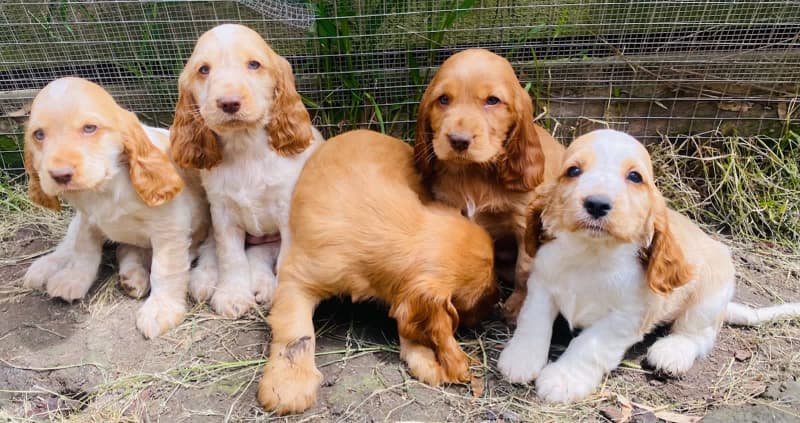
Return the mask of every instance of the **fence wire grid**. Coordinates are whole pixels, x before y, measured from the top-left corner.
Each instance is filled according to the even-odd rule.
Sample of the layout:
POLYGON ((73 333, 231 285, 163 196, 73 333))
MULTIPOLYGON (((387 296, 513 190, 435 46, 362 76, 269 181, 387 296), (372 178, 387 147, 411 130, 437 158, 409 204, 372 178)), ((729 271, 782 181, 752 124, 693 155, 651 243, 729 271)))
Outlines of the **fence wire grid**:
POLYGON ((36 91, 55 78, 72 75, 88 78, 106 87, 122 105, 137 113, 146 123, 169 126, 177 94, 177 77, 199 34, 220 23, 237 22, 254 28, 293 65, 297 86, 315 122, 327 137, 354 127, 367 127, 411 139, 418 101, 435 69, 452 53, 470 47, 485 47, 509 59, 535 99, 539 121, 563 140, 606 124, 648 141, 667 135, 680 135, 719 131, 744 135, 780 135, 794 123, 800 80, 800 7, 796 1, 608 1, 544 0, 538 1, 480 0, 142 1, 21 1, 0 2, 0 167, 11 174, 22 170, 22 125, 36 91))

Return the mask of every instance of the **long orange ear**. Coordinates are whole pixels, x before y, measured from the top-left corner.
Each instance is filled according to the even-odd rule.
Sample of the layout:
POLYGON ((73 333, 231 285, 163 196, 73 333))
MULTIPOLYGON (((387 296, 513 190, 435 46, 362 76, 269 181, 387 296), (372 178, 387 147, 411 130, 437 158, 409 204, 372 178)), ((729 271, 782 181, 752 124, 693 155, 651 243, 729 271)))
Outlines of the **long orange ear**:
POLYGON ((533 198, 526 210, 526 225, 524 239, 526 252, 530 257, 534 257, 543 240, 547 235, 544 230, 542 220, 542 215, 546 206, 551 200, 551 196, 557 184, 557 181, 550 181, 541 184, 537 187, 533 198))
POLYGON ((188 168, 209 169, 220 163, 222 159, 222 153, 216 136, 205 124, 192 95, 183 88, 179 88, 179 95, 172 127, 170 129, 170 157, 181 167, 188 168))
POLYGON ((649 246, 640 253, 647 264, 646 275, 648 285, 652 291, 661 294, 670 294, 672 290, 689 282, 693 276, 693 268, 687 261, 679 244, 670 230, 667 207, 662 197, 658 194, 654 210, 652 239, 649 246))
POLYGON ((423 184, 429 186, 433 177, 435 166, 437 159, 432 144, 432 136, 429 118, 429 114, 430 102, 428 98, 431 90, 435 81, 434 77, 420 102, 415 132, 414 147, 414 161, 416 169, 422 176, 423 184))
POLYGON ((24 166, 28 179, 28 194, 32 202, 41 206, 47 208, 57 211, 61 210, 60 202, 57 197, 48 195, 43 191, 38 174, 33 164, 33 154, 30 150, 29 143, 31 142, 26 139, 24 151, 24 166))
POLYGON ((169 201, 173 198, 182 190, 184 183, 174 166, 165 153, 160 150, 150 141, 136 116, 132 112, 124 111, 126 115, 123 131, 123 146, 129 162, 131 181, 135 190, 141 199, 149 206, 157 206, 169 201))
POLYGON ((272 115, 267 127, 271 144, 278 154, 285 156, 297 154, 305 150, 311 143, 313 133, 309 113, 303 104, 300 96, 296 90, 292 69, 290 64, 287 60, 273 52, 273 57, 278 69, 273 76, 276 82, 275 91, 275 98, 271 111, 272 115))
POLYGON ((533 107, 531 98, 522 87, 518 86, 514 91, 514 103, 516 114, 514 126, 506 142, 505 153, 498 163, 498 173, 501 180, 510 190, 521 191, 529 191, 536 187, 543 180, 544 166, 545 162, 540 140, 536 130, 536 126, 533 121, 533 107))

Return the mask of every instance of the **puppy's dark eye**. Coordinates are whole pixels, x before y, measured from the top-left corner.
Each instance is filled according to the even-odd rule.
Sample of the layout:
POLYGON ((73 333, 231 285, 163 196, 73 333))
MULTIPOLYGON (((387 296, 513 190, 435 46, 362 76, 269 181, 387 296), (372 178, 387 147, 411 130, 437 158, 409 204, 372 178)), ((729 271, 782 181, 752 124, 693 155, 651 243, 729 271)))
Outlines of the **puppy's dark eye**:
POLYGON ((572 166, 567 169, 566 176, 573 178, 580 176, 582 172, 580 168, 576 166, 572 166))
POLYGON ((210 67, 207 65, 202 65, 198 70, 198 72, 202 75, 208 75, 210 72, 210 67))
POLYGON ((641 174, 635 171, 630 171, 632 172, 629 172, 626 178, 628 180, 634 183, 641 183, 643 180, 641 174))
POLYGON ((97 126, 92 124, 87 124, 83 126, 83 132, 86 134, 92 134, 97 131, 97 126))
POLYGON ((499 98, 495 96, 489 96, 486 100, 486 105, 490 105, 491 106, 499 104, 501 102, 499 98))
POLYGON ((438 103, 442 105, 448 105, 449 103, 449 97, 446 95, 440 95, 442 96, 438 97, 438 103))
POLYGON ((41 141, 43 141, 45 137, 45 134, 43 130, 39 129, 38 129, 33 132, 33 136, 36 140, 41 141))
POLYGON ((252 60, 248 62, 248 68, 252 70, 256 70, 260 68, 261 66, 261 65, 258 61, 252 60))

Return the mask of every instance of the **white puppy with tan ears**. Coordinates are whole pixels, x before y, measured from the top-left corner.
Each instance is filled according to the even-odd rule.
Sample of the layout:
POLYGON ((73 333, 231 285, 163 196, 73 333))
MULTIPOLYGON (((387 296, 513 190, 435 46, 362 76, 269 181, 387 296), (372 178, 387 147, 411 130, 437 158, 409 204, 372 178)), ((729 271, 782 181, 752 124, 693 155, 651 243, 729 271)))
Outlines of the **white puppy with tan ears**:
POLYGON ((604 375, 618 366, 625 352, 659 324, 672 323, 670 334, 654 343, 648 350, 647 361, 658 371, 673 375, 686 373, 696 360, 711 349, 723 321, 738 324, 753 324, 782 316, 800 316, 800 303, 755 309, 731 302, 735 288, 734 267, 728 247, 710 237, 686 217, 668 208, 655 185, 650 157, 643 145, 629 135, 611 130, 598 130, 577 138, 568 148, 560 177, 539 187, 529 210, 526 246, 534 260, 526 297, 514 334, 498 360, 499 371, 511 382, 525 383, 535 379, 538 396, 550 402, 569 402, 586 398, 600 383, 604 375), (583 329, 557 361, 547 364, 553 321, 560 312, 573 328, 583 329))
POLYGON ((83 298, 95 280, 102 256, 102 246, 106 240, 119 243, 117 251, 121 287, 132 297, 140 298, 151 293, 137 314, 137 326, 146 338, 152 338, 181 323, 187 310, 186 297, 188 284, 213 285, 217 274, 212 237, 206 238, 210 223, 208 204, 196 173, 178 171, 166 155, 169 144, 169 131, 144 126, 134 114, 120 107, 102 87, 81 78, 62 78, 49 83, 34 99, 25 135, 25 167, 29 177, 29 194, 33 202, 55 210, 60 210, 59 196, 77 210, 65 237, 53 252, 36 260, 24 276, 25 287, 47 290, 48 295, 70 301, 83 298), (198 255, 198 266, 190 273, 190 262, 198 255))

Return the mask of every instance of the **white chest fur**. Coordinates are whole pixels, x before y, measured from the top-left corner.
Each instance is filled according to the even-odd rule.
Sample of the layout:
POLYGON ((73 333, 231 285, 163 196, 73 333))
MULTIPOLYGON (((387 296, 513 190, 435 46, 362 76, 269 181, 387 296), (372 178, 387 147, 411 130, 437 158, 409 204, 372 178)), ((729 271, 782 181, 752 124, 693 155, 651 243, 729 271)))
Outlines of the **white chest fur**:
POLYGON ((538 284, 546 289, 552 296, 560 312, 574 329, 585 327, 615 311, 623 312, 632 317, 644 316, 647 306, 641 298, 648 298, 650 294, 647 289, 644 270, 637 256, 639 247, 633 244, 613 244, 600 241, 588 242, 583 236, 569 233, 556 234, 555 239, 542 245, 536 255, 530 282, 538 284))
POLYGON ((300 154, 289 156, 278 155, 269 145, 265 131, 261 130, 223 140, 225 144, 222 163, 212 169, 201 172, 202 182, 206 190, 212 208, 223 212, 234 224, 250 234, 257 236, 276 233, 288 222, 289 206, 293 189, 306 160, 320 142, 315 142, 300 154))

